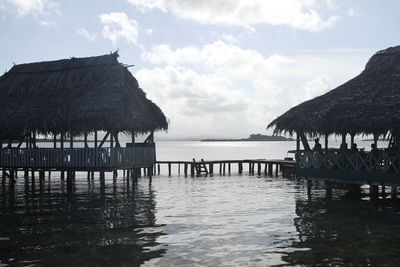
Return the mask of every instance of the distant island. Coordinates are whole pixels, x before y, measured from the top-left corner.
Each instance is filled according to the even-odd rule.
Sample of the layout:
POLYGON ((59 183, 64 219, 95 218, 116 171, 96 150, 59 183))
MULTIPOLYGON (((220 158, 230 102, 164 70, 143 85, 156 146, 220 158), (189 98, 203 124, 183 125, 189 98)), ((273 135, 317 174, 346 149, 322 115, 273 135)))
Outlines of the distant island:
POLYGON ((276 136, 257 134, 251 134, 248 138, 236 139, 203 139, 199 141, 203 142, 207 142, 224 141, 230 141, 228 142, 237 141, 294 141, 294 139, 281 136, 276 136))

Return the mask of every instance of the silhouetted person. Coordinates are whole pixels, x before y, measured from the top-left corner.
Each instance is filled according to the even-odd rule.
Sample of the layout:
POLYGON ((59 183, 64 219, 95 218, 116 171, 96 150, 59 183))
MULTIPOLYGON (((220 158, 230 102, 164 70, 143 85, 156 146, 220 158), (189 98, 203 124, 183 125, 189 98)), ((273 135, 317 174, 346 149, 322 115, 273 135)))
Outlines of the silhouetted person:
POLYGON ((351 152, 358 152, 357 144, 355 143, 353 143, 351 147, 351 152))
POLYGON ((346 152, 348 149, 347 143, 342 143, 340 146, 340 150, 344 152, 346 152))
POLYGON ((372 143, 371 146, 371 151, 372 155, 374 155, 377 160, 379 156, 379 151, 376 146, 376 144, 372 143))
POLYGON ((317 138, 313 141, 315 141, 315 146, 314 144, 313 151, 315 152, 322 153, 322 147, 320 143, 319 142, 319 138, 317 138))

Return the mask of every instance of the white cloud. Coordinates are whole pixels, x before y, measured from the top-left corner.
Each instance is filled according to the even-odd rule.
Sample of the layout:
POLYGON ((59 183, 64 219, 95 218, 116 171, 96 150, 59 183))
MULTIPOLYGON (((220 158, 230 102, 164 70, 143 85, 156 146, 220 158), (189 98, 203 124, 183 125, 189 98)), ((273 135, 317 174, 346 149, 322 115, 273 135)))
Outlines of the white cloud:
POLYGON ((351 17, 357 16, 359 15, 359 11, 358 13, 357 9, 353 8, 349 8, 347 14, 348 12, 348 16, 351 17))
POLYGON ((323 93, 337 86, 358 74, 362 69, 372 52, 367 50, 330 50, 300 51, 293 55, 274 55, 266 56, 255 50, 247 49, 220 41, 200 46, 187 46, 174 49, 167 45, 160 45, 152 47, 142 53, 142 60, 147 63, 154 64, 154 68, 143 69, 135 73, 142 87, 155 102, 160 105, 172 122, 169 132, 172 135, 184 134, 193 135, 193 128, 200 135, 212 134, 221 135, 228 133, 244 136, 250 133, 263 132, 267 123, 294 105, 323 93))
MULTIPOLYGON (((166 13, 170 13, 182 19, 190 19, 205 24, 212 24, 235 25, 246 27, 251 29, 253 25, 264 23, 272 25, 286 25, 296 29, 301 29, 313 31, 318 31, 333 26, 335 22, 340 18, 336 15, 331 15, 326 18, 322 18, 318 12, 317 5, 322 3, 320 1, 306 0, 281 0, 277 1, 269 0, 217 0, 213 1, 203 0, 188 0, 184 1, 178 0, 126 0, 130 3, 136 6, 144 12, 147 9, 158 9, 166 13)), ((333 1, 323 2, 328 9, 330 5, 333 5, 333 1)))
POLYGON ((331 89, 333 89, 332 86, 333 79, 327 75, 325 74, 326 75, 321 75, 305 83, 305 84, 302 89, 305 91, 305 99, 303 100, 308 100, 320 95, 321 95, 331 89))
POLYGON ((221 38, 224 40, 230 43, 234 43, 238 42, 238 37, 235 36, 231 34, 223 34, 222 33, 221 38))
POLYGON ((58 4, 51 0, 0 0, 0 5, 3 9, 6 8, 10 8, 16 10, 17 14, 18 17, 22 17, 28 15, 36 15, 34 16, 46 14, 53 10, 57 8, 58 4))
POLYGON ((86 39, 90 41, 95 41, 96 37, 97 39, 97 34, 95 33, 91 33, 86 30, 87 29, 82 28, 78 28, 76 31, 77 33, 86 39))
POLYGON ((128 43, 137 44, 138 38, 138 23, 134 20, 129 18, 126 13, 120 12, 109 12, 111 13, 100 14, 100 19, 103 24, 103 28, 102 33, 103 37, 112 41, 115 46, 118 39, 125 39, 128 43))
POLYGON ((45 19, 43 20, 41 20, 40 23, 42 26, 50 27, 54 27, 55 26, 55 22, 51 20, 45 19))

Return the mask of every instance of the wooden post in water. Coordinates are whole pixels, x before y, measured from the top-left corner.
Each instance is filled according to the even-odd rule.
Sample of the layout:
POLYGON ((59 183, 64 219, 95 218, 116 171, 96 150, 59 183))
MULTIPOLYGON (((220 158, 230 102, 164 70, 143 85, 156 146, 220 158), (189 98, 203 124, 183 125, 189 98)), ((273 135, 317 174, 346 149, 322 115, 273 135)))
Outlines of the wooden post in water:
POLYGON ((187 176, 187 175, 188 171, 187 173, 188 169, 188 163, 184 163, 184 175, 187 176))
POLYGON ((209 173, 212 174, 213 174, 213 168, 214 164, 213 163, 209 163, 209 173))
POLYGON ((393 199, 397 198, 397 187, 396 185, 392 185, 391 188, 391 198, 393 199))
POLYGON ((231 174, 231 164, 229 161, 228 166, 228 173, 231 174))
POLYGON ((325 134, 325 151, 328 151, 328 139, 329 135, 327 134, 325 134))
POLYGON ((244 163, 240 162, 238 164, 238 170, 239 174, 242 174, 243 170, 243 164, 244 163))
POLYGON ((370 196, 370 200, 378 200, 379 198, 379 187, 376 185, 372 185, 371 183, 369 192, 370 196))
POLYGON ((258 167, 257 170, 258 175, 261 175, 261 163, 258 163, 257 166, 258 167))
POLYGON ((168 175, 171 176, 171 164, 169 161, 168 166, 168 175))

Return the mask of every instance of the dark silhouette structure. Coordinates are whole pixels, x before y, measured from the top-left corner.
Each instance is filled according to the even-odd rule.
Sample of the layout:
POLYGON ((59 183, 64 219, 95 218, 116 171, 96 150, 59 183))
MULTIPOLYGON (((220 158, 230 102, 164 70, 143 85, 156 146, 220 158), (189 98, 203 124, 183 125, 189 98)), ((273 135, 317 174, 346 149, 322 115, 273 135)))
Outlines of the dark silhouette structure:
POLYGON ((267 127, 275 127, 274 134, 282 133, 297 134, 297 159, 299 171, 309 170, 309 175, 328 177, 346 177, 350 180, 354 177, 363 181, 376 181, 376 177, 382 177, 382 182, 395 183, 400 183, 400 169, 399 150, 388 154, 386 150, 381 150, 378 156, 374 153, 359 153, 355 156, 348 157, 349 151, 340 151, 328 150, 328 135, 342 135, 342 144, 346 144, 346 135, 350 135, 351 139, 350 148, 354 143, 354 136, 359 135, 366 135, 373 134, 375 146, 379 136, 391 136, 391 146, 395 148, 400 136, 400 46, 395 46, 378 52, 371 57, 362 73, 340 86, 320 96, 297 105, 271 122, 267 127), (321 155, 317 155, 310 150, 306 136, 325 136, 325 152, 321 155), (300 150, 300 140, 303 145, 304 150, 300 150), (336 170, 347 171, 338 173, 336 170))
POLYGON ((13 179, 14 172, 20 169, 38 171, 50 170, 71 171, 114 171, 124 169, 151 167, 155 161, 155 151, 153 132, 157 130, 167 130, 168 124, 166 117, 157 105, 147 99, 145 93, 140 89, 137 81, 123 64, 119 63, 117 52, 107 55, 83 58, 73 58, 53 61, 15 65, 0 78, 0 166, 3 170, 3 179, 6 175, 13 179), (118 136, 119 132, 132 136, 132 143, 128 143, 126 147, 121 147, 118 136), (53 138, 53 144, 39 147, 38 137, 49 137, 53 138), (135 144, 135 137, 137 133, 149 135, 144 144, 135 144), (88 137, 92 138, 89 143, 88 137))

